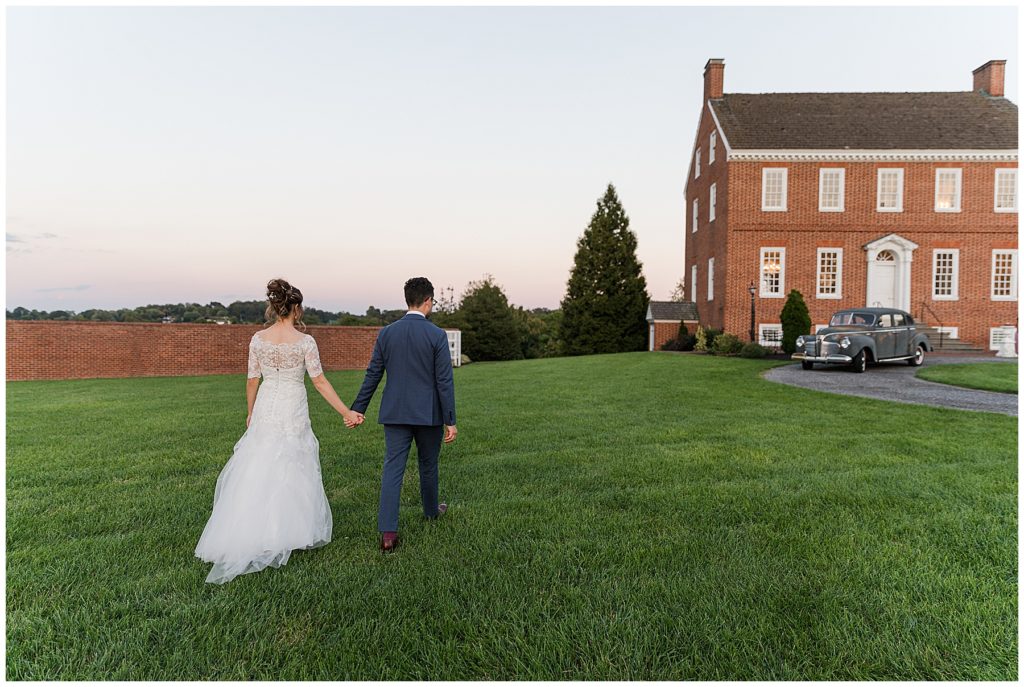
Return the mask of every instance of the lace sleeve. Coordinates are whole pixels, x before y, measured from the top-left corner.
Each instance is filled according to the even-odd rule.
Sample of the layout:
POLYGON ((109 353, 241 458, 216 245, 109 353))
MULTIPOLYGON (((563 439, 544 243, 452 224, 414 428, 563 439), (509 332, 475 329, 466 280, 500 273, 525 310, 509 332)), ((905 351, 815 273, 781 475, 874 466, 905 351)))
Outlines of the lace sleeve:
POLYGON ((311 379, 324 374, 320 360, 318 348, 315 339, 311 336, 307 335, 305 350, 305 364, 308 375, 311 379))
POLYGON ((248 364, 248 371, 247 378, 251 379, 261 377, 261 369, 258 357, 257 346, 257 336, 253 335, 249 345, 248 364))

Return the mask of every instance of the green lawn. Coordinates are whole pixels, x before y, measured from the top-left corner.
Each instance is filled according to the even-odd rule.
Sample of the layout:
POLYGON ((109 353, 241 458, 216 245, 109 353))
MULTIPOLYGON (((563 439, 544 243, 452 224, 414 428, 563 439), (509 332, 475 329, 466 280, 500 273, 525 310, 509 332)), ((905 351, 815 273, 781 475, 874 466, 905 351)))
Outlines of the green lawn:
POLYGON ((923 368, 916 375, 925 380, 969 388, 1017 394, 1018 390, 1018 363, 1002 362, 988 362, 984 363, 946 364, 923 368))
MULTIPOLYGON (((1013 680, 1017 678, 1017 418, 835 396, 773 384, 759 376, 772 362, 646 353, 475 365, 456 370, 460 439, 442 453, 441 489, 452 508, 441 522, 422 522, 413 460, 403 496, 401 549, 388 557, 376 550, 375 519, 383 441, 376 423, 350 433, 311 389, 313 417, 335 521, 334 542, 320 550, 296 553, 286 567, 243 576, 223 587, 204 584, 208 566, 192 558, 193 548, 209 514, 216 477, 244 426, 243 376, 7 384, 7 677, 11 679, 420 679, 1013 680)), ((361 373, 330 373, 343 398, 352 399, 361 373)))

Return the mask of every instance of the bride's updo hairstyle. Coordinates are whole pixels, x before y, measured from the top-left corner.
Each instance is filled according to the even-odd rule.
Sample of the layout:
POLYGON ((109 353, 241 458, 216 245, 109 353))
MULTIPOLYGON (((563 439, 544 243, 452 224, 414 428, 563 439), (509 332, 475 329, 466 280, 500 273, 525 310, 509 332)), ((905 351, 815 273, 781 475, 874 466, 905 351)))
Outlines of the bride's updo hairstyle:
POLYGON ((303 310, 302 306, 303 298, 301 291, 291 285, 285 279, 271 279, 267 285, 267 295, 268 305, 265 315, 267 321, 283 320, 294 312, 296 313, 295 324, 306 328, 302 322, 303 310))

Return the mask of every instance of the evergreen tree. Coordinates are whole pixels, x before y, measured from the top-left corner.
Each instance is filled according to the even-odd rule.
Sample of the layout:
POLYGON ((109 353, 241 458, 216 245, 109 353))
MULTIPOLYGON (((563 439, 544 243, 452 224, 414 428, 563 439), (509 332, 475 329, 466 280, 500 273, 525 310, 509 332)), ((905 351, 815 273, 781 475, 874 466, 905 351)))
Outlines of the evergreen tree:
POLYGON ((475 361, 523 359, 522 341, 523 334, 505 295, 489 274, 483 280, 470 283, 462 297, 458 314, 462 327, 462 351, 475 361))
POLYGON ((790 291, 780 315, 783 333, 782 338, 782 348, 785 353, 793 353, 796 349, 796 338, 801 335, 809 334, 811 325, 808 309, 801 293, 795 289, 790 291))
POLYGON ((637 241, 613 186, 609 184, 585 232, 579 240, 566 295, 562 303, 563 316, 560 334, 565 353, 575 355, 645 350, 647 342, 646 310, 650 299, 636 254, 637 241))

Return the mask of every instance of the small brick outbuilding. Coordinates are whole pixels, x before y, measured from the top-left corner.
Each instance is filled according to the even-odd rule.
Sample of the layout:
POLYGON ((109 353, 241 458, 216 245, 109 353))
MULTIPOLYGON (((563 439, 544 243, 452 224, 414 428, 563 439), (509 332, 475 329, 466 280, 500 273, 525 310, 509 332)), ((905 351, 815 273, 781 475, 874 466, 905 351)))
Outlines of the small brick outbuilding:
POLYGON ((679 302, 668 302, 650 301, 646 317, 649 328, 649 338, 648 347, 649 351, 659 350, 667 341, 676 338, 680 323, 684 321, 691 333, 695 331, 698 324, 697 308, 695 303, 687 301, 679 302))

